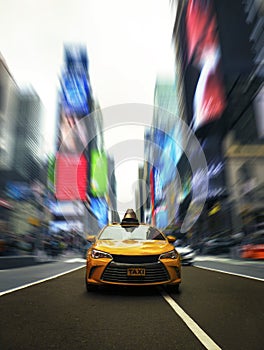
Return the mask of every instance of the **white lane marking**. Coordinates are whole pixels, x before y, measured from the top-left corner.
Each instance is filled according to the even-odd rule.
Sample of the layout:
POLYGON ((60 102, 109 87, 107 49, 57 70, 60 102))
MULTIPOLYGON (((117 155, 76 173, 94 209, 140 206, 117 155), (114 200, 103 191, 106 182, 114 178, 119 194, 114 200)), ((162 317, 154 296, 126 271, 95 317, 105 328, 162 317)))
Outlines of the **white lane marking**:
POLYGON ((211 350, 221 350, 221 348, 211 339, 185 311, 175 302, 173 298, 171 298, 168 294, 163 291, 161 291, 161 293, 163 297, 169 304, 172 308, 183 321, 192 332, 205 347, 206 349, 211 350))
POLYGON ((214 256, 206 255, 208 256, 197 256, 194 258, 194 262, 211 261, 220 262, 229 263, 233 265, 263 265, 264 267, 264 260, 245 260, 247 259, 242 260, 234 259, 226 257, 225 258, 217 256, 218 257, 214 256))
POLYGON ((0 297, 6 294, 8 294, 16 291, 22 289, 35 285, 45 282, 49 280, 54 279, 59 277, 77 270, 82 268, 86 265, 83 265, 78 267, 67 271, 50 277, 43 279, 30 283, 24 285, 11 289, 1 292, 0 293, 0 297))
POLYGON ((210 268, 194 265, 194 267, 198 268, 212 271, 232 275, 240 277, 242 277, 255 280, 264 282, 264 278, 259 278, 247 275, 241 274, 230 272, 229 272, 222 270, 218 269, 210 268))
POLYGON ((73 258, 71 259, 66 260, 63 262, 67 263, 71 263, 82 262, 86 262, 86 260, 82 258, 73 258))

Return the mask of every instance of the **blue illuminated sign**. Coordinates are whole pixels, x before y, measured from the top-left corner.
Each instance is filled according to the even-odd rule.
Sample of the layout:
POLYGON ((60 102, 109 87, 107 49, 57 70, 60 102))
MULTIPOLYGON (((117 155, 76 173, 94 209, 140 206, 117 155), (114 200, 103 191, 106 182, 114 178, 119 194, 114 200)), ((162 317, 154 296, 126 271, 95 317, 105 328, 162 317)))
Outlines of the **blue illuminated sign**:
POLYGON ((101 198, 97 198, 93 197, 95 198, 91 198, 90 206, 92 211, 94 215, 97 219, 99 227, 102 228, 106 225, 108 224, 108 206, 106 200, 101 198))

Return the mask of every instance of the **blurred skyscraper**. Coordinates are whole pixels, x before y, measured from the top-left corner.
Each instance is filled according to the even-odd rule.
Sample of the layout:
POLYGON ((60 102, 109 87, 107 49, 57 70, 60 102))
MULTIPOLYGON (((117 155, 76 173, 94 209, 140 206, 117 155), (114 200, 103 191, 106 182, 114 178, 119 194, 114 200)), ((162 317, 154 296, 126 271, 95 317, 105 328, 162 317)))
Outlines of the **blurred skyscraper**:
MULTIPOLYGON (((263 60, 264 50, 263 8, 261 1, 221 0, 186 0, 174 2, 176 9, 175 24, 173 34, 175 49, 176 66, 179 73, 179 96, 180 100, 179 113, 193 130, 203 148, 207 160, 209 179, 209 188, 207 201, 203 212, 194 229, 198 232, 208 232, 215 233, 220 232, 237 231, 243 229, 249 221, 253 222, 263 215, 264 208, 259 205, 260 201, 255 198, 254 204, 245 199, 245 193, 263 187, 263 179, 260 175, 263 166, 264 152, 260 146, 257 153, 253 145, 259 145, 263 143, 263 137, 259 115, 263 114, 263 60), (246 164, 250 163, 251 171, 246 180, 242 180, 240 175, 246 164), (243 188, 247 188, 246 192, 239 189, 241 180, 243 188), (251 218, 246 218, 244 213, 245 209, 251 218), (212 210, 215 206, 219 210, 212 210)), ((177 166, 182 177, 187 175, 192 186, 199 180, 196 174, 185 172, 182 158, 177 166)), ((183 196, 180 207, 180 214, 183 218, 190 202, 190 196, 183 196)))
POLYGON ((108 222, 108 158, 104 150, 103 129, 103 119, 99 104, 93 97, 92 89, 88 70, 89 66, 86 47, 81 45, 67 45, 64 49, 64 66, 60 77, 61 85, 58 107, 59 112, 57 152, 55 160, 50 160, 49 178, 50 190, 54 187, 55 195, 59 209, 54 217, 57 227, 65 227, 69 230, 74 229, 83 235, 90 234, 96 234, 102 226, 108 222))
POLYGON ((45 220, 44 216, 40 213, 39 208, 42 204, 42 194, 44 194, 46 178, 43 170, 44 162, 42 128, 43 124, 42 113, 43 106, 38 95, 32 88, 23 89, 19 89, 10 73, 6 63, 1 56, 0 65, 0 194, 0 211, 5 211, 4 215, 0 214, 1 218, 1 225, 4 224, 5 229, 1 232, 11 232, 15 234, 24 234, 34 232, 36 226, 39 230, 43 220, 45 220))
POLYGON ((154 94, 154 108, 152 124, 151 128, 145 132, 145 155, 146 163, 144 167, 144 178, 150 189, 150 196, 145 205, 145 210, 151 218, 152 222, 158 227, 163 228, 170 224, 171 222, 175 223, 177 220, 178 197, 176 195, 176 185, 177 181, 176 176, 176 166, 181 156, 181 128, 179 110, 178 108, 179 102, 177 91, 177 77, 158 77, 156 82, 154 94))
POLYGON ((0 167, 1 171, 5 170, 7 171, 11 171, 13 163, 15 147, 15 132, 17 120, 18 96, 19 91, 14 79, 13 78, 3 57, 1 55, 0 60, 0 167))
POLYGON ((34 180, 38 180, 41 175, 41 169, 43 165, 43 161, 45 158, 43 140, 43 121, 42 117, 43 107, 39 97, 32 88, 20 90, 18 97, 18 116, 14 136, 16 141, 14 150, 13 169, 27 179, 34 180))

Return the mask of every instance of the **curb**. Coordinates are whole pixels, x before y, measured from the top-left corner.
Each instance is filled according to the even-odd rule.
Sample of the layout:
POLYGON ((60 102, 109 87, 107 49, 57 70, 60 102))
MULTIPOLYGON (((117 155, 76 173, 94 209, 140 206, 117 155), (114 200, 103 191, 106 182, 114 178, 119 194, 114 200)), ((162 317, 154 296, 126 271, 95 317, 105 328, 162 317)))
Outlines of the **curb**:
POLYGON ((0 256, 0 270, 14 269, 16 268, 25 267, 43 264, 51 263, 60 261, 63 259, 80 257, 80 254, 68 253, 56 256, 57 257, 51 257, 45 254, 38 253, 35 255, 22 255, 4 256, 0 256))
POLYGON ((0 270, 3 270, 17 268, 31 266, 40 264, 52 262, 52 260, 46 260, 42 261, 36 256, 10 256, 6 257, 0 257, 0 270))

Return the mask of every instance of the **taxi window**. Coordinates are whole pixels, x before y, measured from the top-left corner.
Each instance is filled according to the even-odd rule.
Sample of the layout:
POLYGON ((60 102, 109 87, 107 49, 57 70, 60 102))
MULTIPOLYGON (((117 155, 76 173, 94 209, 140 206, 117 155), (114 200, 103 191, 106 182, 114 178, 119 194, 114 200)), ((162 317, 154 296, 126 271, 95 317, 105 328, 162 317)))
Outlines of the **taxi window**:
POLYGON ((159 230, 154 227, 146 225, 137 225, 133 226, 129 225, 128 227, 116 225, 114 226, 109 226, 104 229, 101 234, 98 238, 102 240, 165 240, 165 238, 161 233, 159 230))

